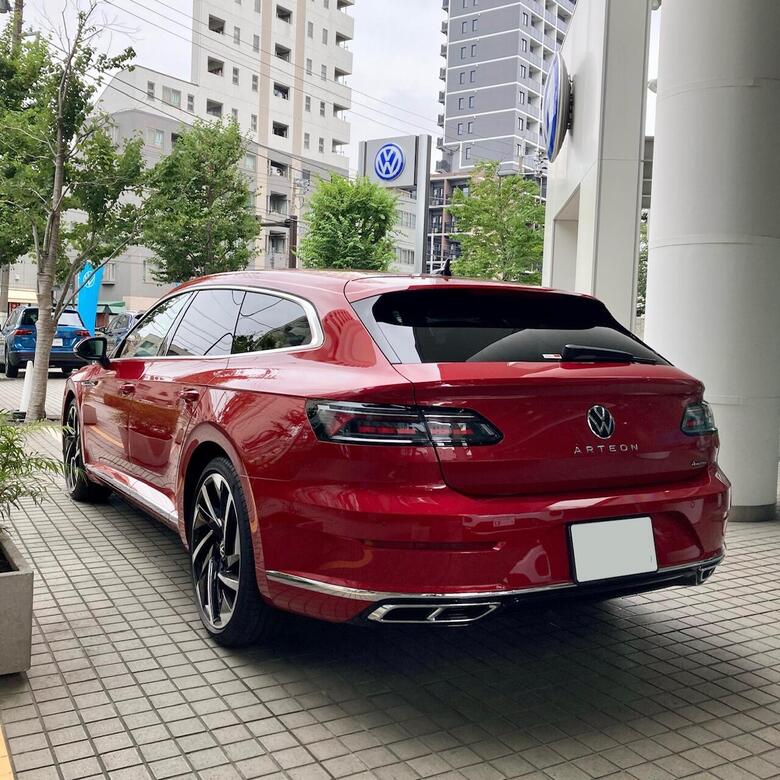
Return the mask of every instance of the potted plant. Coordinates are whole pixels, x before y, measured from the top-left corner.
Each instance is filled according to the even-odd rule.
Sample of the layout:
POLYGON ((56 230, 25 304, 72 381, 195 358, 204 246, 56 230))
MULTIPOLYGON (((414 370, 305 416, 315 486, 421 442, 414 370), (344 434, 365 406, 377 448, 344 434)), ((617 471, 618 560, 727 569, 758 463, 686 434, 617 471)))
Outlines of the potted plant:
POLYGON ((0 675, 26 671, 31 666, 31 644, 33 597, 33 572, 12 540, 9 529, 2 526, 2 521, 10 521, 15 510, 21 510, 21 499, 30 498, 37 502, 44 495, 47 485, 46 476, 61 469, 59 462, 32 452, 27 445, 27 435, 32 427, 11 423, 7 416, 0 414, 0 675))

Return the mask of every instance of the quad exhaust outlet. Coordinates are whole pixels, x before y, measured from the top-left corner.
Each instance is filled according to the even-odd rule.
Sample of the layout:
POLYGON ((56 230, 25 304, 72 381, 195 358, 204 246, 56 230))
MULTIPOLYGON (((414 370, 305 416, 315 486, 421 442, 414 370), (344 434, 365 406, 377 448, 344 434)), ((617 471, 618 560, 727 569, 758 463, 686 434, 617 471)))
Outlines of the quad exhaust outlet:
POLYGON ((413 604, 404 603, 384 604, 378 607, 367 616, 370 620, 383 623, 462 625, 472 623, 485 617, 499 608, 500 602, 480 602, 478 603, 447 603, 413 604))

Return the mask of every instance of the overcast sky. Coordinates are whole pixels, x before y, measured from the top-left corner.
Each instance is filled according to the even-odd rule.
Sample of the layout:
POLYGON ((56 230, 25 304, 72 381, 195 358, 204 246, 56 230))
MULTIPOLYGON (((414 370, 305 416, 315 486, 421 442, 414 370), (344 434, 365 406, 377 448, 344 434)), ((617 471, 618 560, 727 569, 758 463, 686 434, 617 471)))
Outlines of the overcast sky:
MULTIPOLYGON (((440 0, 357 0, 351 12, 355 19, 355 38, 351 45, 354 56, 354 74, 348 80, 353 89, 352 142, 349 152, 351 169, 356 167, 358 141, 362 139, 424 132, 437 136, 436 118, 441 108, 437 100, 442 84, 437 77, 443 62, 438 51, 445 38, 441 33, 441 23, 446 17, 440 0)), ((190 77, 192 0, 101 0, 100 14, 111 24, 112 31, 105 43, 113 52, 131 44, 137 53, 136 63, 186 79, 190 77)), ((72 11, 78 0, 25 0, 26 25, 37 27, 62 26, 60 15, 66 6, 72 11)), ((655 14, 650 69, 652 78, 657 70, 657 14, 655 14)), ((654 98, 648 104, 648 129, 654 125, 654 102, 654 98)))

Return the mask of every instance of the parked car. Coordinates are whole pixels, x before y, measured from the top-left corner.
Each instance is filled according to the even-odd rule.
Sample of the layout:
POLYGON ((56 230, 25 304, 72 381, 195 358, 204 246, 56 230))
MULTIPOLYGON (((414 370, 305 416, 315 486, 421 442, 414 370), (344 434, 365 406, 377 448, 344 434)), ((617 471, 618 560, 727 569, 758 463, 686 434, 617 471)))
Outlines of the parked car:
POLYGON ((109 358, 102 337, 83 341, 78 351, 95 363, 67 380, 63 410, 63 449, 68 489, 74 500, 100 500, 113 490, 176 530, 189 550, 197 608, 208 632, 226 646, 250 642, 272 630, 274 607, 330 621, 444 624, 471 623, 510 603, 570 595, 614 595, 704 582, 723 559, 730 486, 717 464, 718 438, 701 383, 676 368, 618 324, 601 302, 589 297, 508 284, 430 277, 270 271, 233 273, 188 282, 158 301, 109 358))
MULTIPOLYGON (((0 368, 8 378, 17 378, 20 367, 24 367, 28 361, 34 360, 37 336, 38 307, 27 306, 15 308, 0 331, 0 368)), ((49 366, 61 368, 63 374, 68 375, 76 368, 84 366, 85 361, 76 354, 74 350, 79 341, 91 335, 84 325, 78 312, 69 308, 63 311, 59 318, 53 340, 49 366)))
POLYGON ((113 318, 113 319, 105 329, 104 334, 107 339, 109 351, 113 351, 124 339, 127 334, 138 321, 143 314, 143 312, 128 311, 120 314, 113 318))

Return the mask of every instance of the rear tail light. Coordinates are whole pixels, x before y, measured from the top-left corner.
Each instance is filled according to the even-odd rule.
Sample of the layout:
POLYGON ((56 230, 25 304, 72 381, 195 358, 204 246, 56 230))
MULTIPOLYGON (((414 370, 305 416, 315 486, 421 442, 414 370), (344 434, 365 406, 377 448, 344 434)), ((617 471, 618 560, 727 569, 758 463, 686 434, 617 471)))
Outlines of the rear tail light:
POLYGON ((14 337, 23 336, 33 335, 34 331, 30 329, 23 328, 19 328, 14 331, 14 337))
POLYGON ((90 331, 89 331, 85 329, 75 330, 75 337, 81 339, 90 337, 91 335, 90 331))
POLYGON ((711 434, 717 432, 713 413, 709 404, 703 401, 697 403, 688 405, 685 410, 681 425, 682 432, 687 435, 694 435, 711 434))
POLYGON ((503 438, 500 432, 477 413, 466 409, 443 409, 395 405, 382 405, 347 402, 309 401, 307 405, 307 415, 314 431, 320 441, 355 444, 373 444, 419 446, 479 446, 497 443, 503 438))

